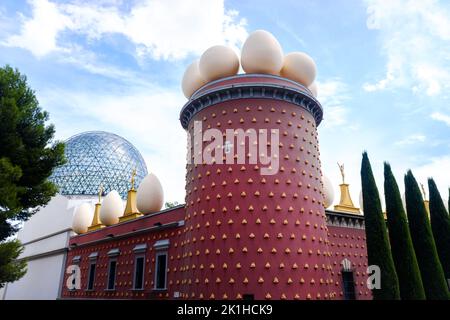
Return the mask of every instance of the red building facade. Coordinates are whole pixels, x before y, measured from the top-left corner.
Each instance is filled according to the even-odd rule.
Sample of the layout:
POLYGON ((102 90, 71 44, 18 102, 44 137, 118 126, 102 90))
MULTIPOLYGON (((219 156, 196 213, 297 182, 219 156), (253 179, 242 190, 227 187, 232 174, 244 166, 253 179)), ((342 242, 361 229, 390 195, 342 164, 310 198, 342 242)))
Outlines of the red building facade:
POLYGON ((82 288, 73 290, 66 286, 69 273, 62 289, 62 298, 214 299, 371 299, 366 283, 367 256, 362 216, 324 211, 317 127, 322 119, 322 108, 307 89, 295 82, 279 77, 267 75, 240 75, 211 82, 197 91, 183 108, 180 117, 181 123, 189 134, 189 160, 186 176, 186 205, 71 238, 66 265, 80 264, 82 288), (245 162, 237 163, 237 151, 242 142, 227 135, 227 129, 240 130, 244 133, 255 131, 260 145, 253 149, 250 139, 244 140, 245 162), (214 129, 223 139, 210 162, 203 158, 203 151, 211 147, 211 139, 204 138, 204 131, 214 129), (273 169, 275 174, 262 174, 264 169, 273 169), (224 153, 224 144, 229 145, 224 153))
MULTIPOLYGON (((183 205, 160 212, 74 237, 70 241, 66 262, 66 271, 71 266, 76 265, 80 266, 81 288, 71 290, 68 282, 71 272, 66 273, 62 289, 61 298, 66 299, 174 299, 183 298, 181 293, 184 288, 182 270, 184 260, 182 247, 185 209, 183 205), (162 253, 167 254, 166 289, 156 289, 157 256, 162 253), (145 258, 142 288, 135 288, 136 259, 141 256, 145 258), (117 261, 117 266, 113 289, 108 289, 108 282, 111 261, 117 261), (90 268, 94 263, 95 267, 92 290, 88 288, 90 268), (167 247, 155 247, 156 243, 169 240, 167 247)), ((352 297, 345 294, 343 272, 349 272, 353 278, 353 284, 349 284, 350 290, 353 286, 354 298, 359 300, 372 298, 366 284, 367 254, 365 244, 364 217, 331 211, 326 211, 327 221, 332 281, 329 287, 333 298, 339 300, 352 297), (350 260, 350 267, 346 271, 343 265, 345 259, 350 260)), ((283 288, 295 286, 299 293, 304 292, 307 299, 308 292, 314 300, 315 284, 305 282, 304 270, 299 270, 298 282, 294 284, 271 283, 273 286, 278 285, 283 288)), ((278 268, 276 278, 281 278, 284 270, 279 268, 276 260, 272 259, 270 263, 278 268)), ((248 276, 254 270, 249 266, 241 267, 241 273, 248 276)), ((236 286, 247 294, 251 293, 246 286, 235 282, 236 286)), ((230 265, 229 260, 225 260, 218 266, 223 267, 223 263, 230 265)), ((313 255, 308 251, 302 251, 306 255, 313 255)), ((232 300, 237 297, 227 297, 232 300)), ((259 260, 254 263, 263 263, 259 260)), ((310 267, 314 270, 315 264, 310 267)))

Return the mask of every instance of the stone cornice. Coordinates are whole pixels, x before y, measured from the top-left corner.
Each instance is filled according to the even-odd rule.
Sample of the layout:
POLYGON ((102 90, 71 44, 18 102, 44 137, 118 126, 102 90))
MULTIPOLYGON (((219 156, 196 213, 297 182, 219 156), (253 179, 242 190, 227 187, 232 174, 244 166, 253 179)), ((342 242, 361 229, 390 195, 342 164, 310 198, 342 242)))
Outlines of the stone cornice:
POLYGON ((344 227, 356 229, 365 229, 365 224, 363 215, 350 214, 346 213, 332 211, 326 210, 327 222, 327 226, 344 227))
POLYGON ((236 82, 215 86, 210 89, 200 89, 194 94, 192 99, 187 102, 182 109, 180 115, 180 121, 184 129, 187 129, 189 122, 197 113, 206 108, 226 101, 242 99, 269 99, 288 102, 296 105, 311 113, 315 120, 317 127, 323 119, 323 109, 319 102, 311 95, 307 89, 300 90, 301 84, 292 85, 286 79, 279 77, 266 75, 261 77, 265 79, 269 77, 277 81, 270 82, 266 81, 258 81, 258 78, 253 75, 254 79, 250 81, 239 82, 239 78, 246 79, 245 75, 238 75, 238 76, 226 78, 228 80, 235 78, 236 82), (281 79, 285 82, 280 82, 281 79))

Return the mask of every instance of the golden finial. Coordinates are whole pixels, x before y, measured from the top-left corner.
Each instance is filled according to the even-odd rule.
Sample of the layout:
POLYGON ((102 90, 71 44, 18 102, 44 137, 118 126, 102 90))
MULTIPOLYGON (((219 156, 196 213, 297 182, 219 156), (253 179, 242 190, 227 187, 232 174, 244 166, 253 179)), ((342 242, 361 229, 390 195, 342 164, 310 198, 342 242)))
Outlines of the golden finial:
POLYGON ((101 197, 103 193, 103 184, 100 184, 99 188, 98 199, 98 203, 101 203, 101 197))
POLYGON ((135 188, 135 177, 137 172, 136 168, 134 168, 131 175, 131 190, 134 190, 135 188))
POLYGON ((342 183, 345 184, 345 177, 344 168, 344 164, 339 164, 339 162, 337 162, 338 165, 341 173, 342 179, 342 183))
POLYGON ((131 188, 132 189, 128 190, 127 199, 125 210, 123 216, 119 217, 119 222, 123 222, 137 218, 141 216, 143 216, 142 215, 137 208, 137 201, 136 196, 137 192, 135 189, 135 178, 137 170, 136 171, 136 167, 132 172, 131 177, 131 188))
POLYGON ((102 228, 105 226, 101 223, 100 218, 101 199, 103 192, 103 184, 101 183, 99 187, 98 198, 98 203, 95 204, 94 216, 92 220, 91 224, 88 229, 88 231, 94 231, 102 228))
POLYGON ((427 196, 425 188, 423 184, 424 183, 420 183, 424 199, 425 200, 427 200, 427 196))
POLYGON ((337 162, 342 178, 342 184, 340 184, 340 191, 341 195, 340 197, 340 201, 338 205, 334 206, 334 210, 337 211, 359 214, 360 213, 359 208, 356 208, 353 203, 350 194, 349 188, 349 184, 345 184, 345 177, 344 164, 339 164, 341 163, 337 162))

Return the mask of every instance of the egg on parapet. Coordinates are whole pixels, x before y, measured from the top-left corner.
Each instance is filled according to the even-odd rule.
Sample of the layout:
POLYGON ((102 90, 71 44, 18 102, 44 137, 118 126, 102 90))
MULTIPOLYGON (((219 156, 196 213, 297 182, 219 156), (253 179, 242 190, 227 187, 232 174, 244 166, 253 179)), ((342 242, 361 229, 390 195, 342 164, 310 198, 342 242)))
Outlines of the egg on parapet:
POLYGON ((323 191, 324 195, 323 202, 325 208, 327 208, 331 206, 334 200, 334 195, 335 197, 333 186, 331 181, 327 176, 323 176, 322 178, 323 186, 323 191))
POLYGON ((143 179, 138 188, 137 193, 137 207, 140 212, 144 214, 148 214, 160 211, 163 205, 164 195, 162 186, 158 178, 152 172, 143 179))
POLYGON ((101 207, 100 214, 100 220, 104 225, 108 226, 116 224, 119 222, 119 218, 123 215, 124 211, 124 205, 122 200, 120 196, 117 191, 113 190, 114 191, 109 192, 107 196, 104 199, 101 207))
POLYGON ((182 81, 182 89, 184 94, 186 98, 190 98, 194 92, 208 82, 201 76, 199 68, 199 60, 196 60, 189 65, 186 70, 183 76, 182 81))
POLYGON ((80 234, 82 234, 88 231, 88 228, 91 224, 93 218, 94 212, 93 207, 88 203, 82 203, 82 204, 76 207, 74 211, 73 219, 72 224, 72 229, 75 233, 80 234))
POLYGON ((216 45, 206 50, 202 55, 199 61, 199 69, 201 77, 207 81, 211 81, 222 78, 230 76, 236 75, 239 70, 239 59, 235 52, 231 48, 221 45, 216 45))
POLYGON ((311 92, 314 97, 317 98, 318 94, 318 88, 316 82, 313 82, 308 88, 311 92))
POLYGON ((283 66, 280 72, 281 76, 285 77, 300 83, 307 87, 311 85, 314 81, 316 76, 316 65, 314 61, 310 56, 305 53, 301 52, 294 52, 287 54, 284 58, 283 66))
POLYGON ((242 47, 241 54, 241 62, 243 70, 247 73, 262 73, 278 75, 283 65, 283 52, 281 46, 275 37, 269 32, 262 30, 257 30, 249 35, 242 47))
POLYGON ((363 198, 362 189, 359 194, 359 204, 361 212, 363 212, 363 198))
POLYGON ((401 197, 403 207, 406 213, 406 196, 404 192, 401 197))

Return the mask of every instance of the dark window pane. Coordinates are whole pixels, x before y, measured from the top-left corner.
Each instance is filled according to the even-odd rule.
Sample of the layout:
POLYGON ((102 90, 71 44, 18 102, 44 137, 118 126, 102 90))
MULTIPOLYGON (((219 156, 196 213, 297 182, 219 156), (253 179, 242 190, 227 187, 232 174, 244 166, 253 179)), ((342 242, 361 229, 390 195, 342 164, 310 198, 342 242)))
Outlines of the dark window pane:
POLYGON ((94 286, 95 274, 96 264, 92 263, 93 264, 90 264, 89 270, 88 281, 88 285, 87 289, 89 290, 93 290, 94 286))
POLYGON ((167 266, 166 265, 167 259, 167 255, 166 254, 162 254, 157 256, 156 267, 157 268, 156 272, 156 289, 165 289, 166 287, 166 271, 167 266))
POLYGON ((116 267, 116 262, 115 260, 110 262, 108 280, 108 284, 107 289, 112 290, 115 288, 116 267))
POLYGON ((355 288, 353 272, 349 271, 342 271, 344 295, 345 300, 354 300, 356 299, 355 288))
POLYGON ((136 260, 135 269, 134 289, 141 289, 143 288, 143 284, 144 266, 144 257, 138 257, 136 260))

